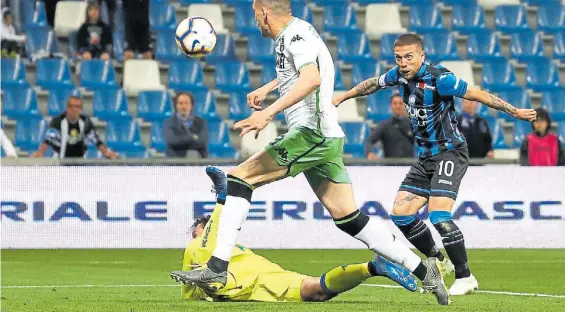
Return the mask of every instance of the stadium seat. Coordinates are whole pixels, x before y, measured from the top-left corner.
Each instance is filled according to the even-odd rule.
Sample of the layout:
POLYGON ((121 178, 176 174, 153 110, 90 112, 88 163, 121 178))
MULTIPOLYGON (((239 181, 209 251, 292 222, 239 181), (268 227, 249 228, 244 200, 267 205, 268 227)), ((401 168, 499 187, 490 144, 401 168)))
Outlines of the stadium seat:
POLYGON ((390 100, 393 94, 398 92, 396 88, 386 88, 377 92, 366 97, 366 118, 375 122, 378 122, 389 119, 392 115, 390 107, 390 100))
POLYGON ((452 6, 465 4, 468 5, 472 5, 477 3, 477 0, 438 0, 438 2, 440 2, 446 5, 452 6))
MULTIPOLYGON (((261 85, 264 85, 268 83, 277 78, 276 70, 274 62, 265 62, 267 63, 262 63, 261 80, 261 85)), ((278 89, 276 89, 272 92, 277 91, 278 93, 278 89)))
POLYGON ((183 6, 187 6, 193 4, 203 4, 214 3, 214 0, 179 0, 180 4, 183 6))
POLYGON ((275 62, 275 58, 273 54, 274 49, 274 40, 267 38, 262 37, 262 35, 258 33, 247 36, 248 44, 248 56, 251 61, 255 63, 275 62))
POLYGON ((559 139, 563 145, 564 149, 565 147, 565 122, 562 122, 558 123, 557 132, 557 136, 558 134, 559 139))
POLYGON ((205 18, 211 23, 217 34, 221 34, 228 33, 228 30, 225 28, 221 6, 217 4, 190 4, 188 11, 188 16, 197 16, 205 18))
POLYGON ((167 146, 163 132, 162 126, 163 128, 163 126, 162 122, 155 121, 151 123, 150 136, 150 142, 151 148, 153 148, 159 153, 165 153, 166 151, 167 146))
MULTIPOLYGON (((113 57, 117 60, 121 62, 124 60, 124 45, 125 39, 123 30, 121 31, 118 30, 113 32, 113 57)), ((159 43, 157 43, 157 49, 159 49, 159 43)), ((175 46, 176 48, 176 43, 175 46)))
POLYGON ((157 62, 153 60, 129 60, 125 62, 124 69, 124 74, 123 87, 127 94, 134 96, 138 94, 138 92, 146 90, 164 90, 165 86, 161 84, 159 66, 157 62))
POLYGON ((93 116, 105 121, 114 120, 131 120, 128 110, 128 101, 125 92, 121 89, 102 89, 96 91, 93 96, 93 116))
POLYGON ((369 125, 365 122, 342 122, 341 126, 345 133, 344 154, 351 154, 357 158, 365 158, 364 147, 364 142, 370 131, 369 125))
POLYGON ((145 150, 145 146, 142 144, 140 130, 138 123, 132 120, 112 120, 107 122, 106 127, 106 142, 109 148, 116 151, 136 151, 145 150))
POLYGON ((170 94, 166 91, 142 91, 138 93, 137 110, 137 117, 142 118, 143 120, 152 122, 155 121, 161 121, 172 116, 174 111, 173 104, 170 94))
POLYGON ((543 4, 538 7, 537 16, 537 29, 546 33, 561 33, 565 32, 565 2, 560 3, 556 1, 543 4))
POLYGON ((559 0, 519 0, 522 2, 527 4, 531 6, 538 6, 550 4, 557 2, 559 2, 559 0))
MULTIPOLYGON (((364 119, 360 115, 358 111, 357 104, 357 99, 353 98, 342 103, 337 107, 338 119, 340 121, 348 122, 353 121, 361 121, 364 119)), ((333 96, 340 96, 346 93, 344 91, 336 91, 333 96)))
POLYGON ((78 48, 77 37, 77 31, 74 31, 69 33, 68 40, 68 49, 67 54, 69 58, 70 59, 74 61, 78 59, 79 55, 79 53, 77 49, 78 48))
POLYGON ((11 87, 3 90, 2 114, 8 118, 17 120, 26 118, 39 117, 40 115, 38 108, 37 97, 35 92, 32 88, 22 87, 11 87))
POLYGON ((247 67, 245 63, 237 61, 230 62, 224 62, 217 64, 216 69, 215 78, 216 76, 216 88, 224 92, 231 92, 248 91, 251 89, 249 77, 249 72, 247 67))
POLYGON ((515 59, 519 62, 523 62, 534 61, 539 60, 545 58, 544 54, 543 41, 541 33, 537 33, 532 31, 526 31, 524 32, 516 33, 512 34, 510 45, 510 53, 511 57, 515 59))
POLYGON ((348 0, 313 0, 309 2, 311 2, 318 6, 327 6, 335 4, 342 4, 347 3, 350 1, 348 0))
POLYGON ((413 32, 420 33, 424 33, 433 32, 444 29, 442 22, 441 10, 439 5, 421 4, 423 5, 415 5, 410 7, 409 20, 409 30, 413 32))
POLYGON ((210 121, 214 121, 221 120, 220 116, 217 111, 216 103, 216 99, 214 93, 215 92, 201 91, 197 91, 192 93, 195 101, 195 106, 194 108, 195 114, 210 121))
POLYGON ((206 62, 209 64, 215 64, 219 62, 228 61, 234 61, 238 59, 235 53, 235 42, 232 36, 228 34, 219 34, 217 37, 217 41, 215 47, 212 52, 205 57, 206 62))
POLYGON ((520 4, 520 0, 477 0, 477 3, 482 6, 485 10, 491 11, 495 9, 497 6, 504 5, 518 5, 520 4))
POLYGON ((40 117, 34 118, 28 118, 16 121, 14 145, 18 147, 20 150, 28 152, 35 151, 40 145, 44 138, 44 134, 48 126, 48 122, 40 117))
MULTIPOLYGON (((524 89, 520 88, 513 88, 515 89, 510 89, 498 92, 498 96, 502 99, 509 103, 518 108, 532 108, 532 105, 528 91, 524 89)), ((498 116, 509 122, 514 122, 515 118, 505 113, 499 113, 498 116)))
POLYGON ((176 14, 174 6, 166 2, 158 1, 151 1, 150 3, 149 18, 152 31, 171 30, 175 30, 177 25, 176 20, 176 14))
POLYGON ((32 57, 36 55, 44 55, 48 53, 54 53, 58 52, 58 48, 57 39, 54 32, 47 27, 38 27, 27 33, 26 48, 26 53, 32 57))
POLYGON ((73 86, 71 79, 70 69, 69 65, 66 60, 62 59, 40 59, 37 63, 37 85, 43 88, 49 89, 55 87, 73 86))
POLYGON ((554 34, 553 39, 553 59, 556 59, 562 61, 560 62, 565 62, 565 32, 560 32, 562 33, 558 33, 554 34))
POLYGON ((384 71, 384 70, 381 64, 375 61, 374 63, 354 64, 352 70, 352 85, 357 85, 367 79, 380 76, 384 71))
POLYGON ((482 78, 482 85, 484 88, 494 92, 503 91, 503 90, 512 89, 516 87, 516 83, 515 72, 513 65, 509 61, 505 60, 495 61, 487 62, 483 63, 482 78))
POLYGON ((304 1, 300 2, 300 1, 296 2, 292 1, 294 2, 291 2, 291 10, 294 16, 306 21, 311 24, 314 25, 314 20, 312 11, 310 8, 304 1))
POLYGON ((513 33, 530 30, 527 20, 527 8, 523 5, 500 5, 495 8, 495 29, 504 33, 513 33))
MULTIPOLYGON (((157 31, 155 58, 160 61, 168 63, 176 61, 183 61, 187 60, 187 58, 178 47, 176 43, 175 35, 174 30, 165 30, 157 31)), ((122 52, 123 55, 123 49, 122 52)))
POLYGON ((261 151, 271 142, 275 140, 278 134, 276 125, 273 123, 269 123, 260 133, 256 139, 254 131, 249 132, 241 138, 241 145, 240 154, 242 159, 246 159, 255 154, 261 151))
POLYGON ((364 33, 360 32, 354 32, 345 34, 343 33, 338 35, 337 59, 349 63, 355 63, 374 62, 376 61, 371 54, 370 47, 370 41, 364 33))
POLYGON ((80 28, 86 19, 86 12, 87 4, 86 2, 72 1, 58 1, 56 5, 55 17, 54 22, 54 29, 57 35, 61 37, 67 37, 71 31, 75 31, 80 28))
POLYGON ((546 109, 550 113, 552 120, 560 122, 565 121, 565 87, 561 87, 550 90, 547 90, 542 92, 541 106, 546 109))
POLYGON ((337 33, 354 31, 358 31, 356 14, 354 8, 350 5, 346 3, 342 3, 340 4, 334 4, 325 6, 324 11, 324 30, 331 33, 337 33))
POLYGON ((526 66, 526 82, 525 86, 537 92, 552 89, 560 86, 559 75, 559 70, 556 64, 548 59, 541 59, 543 60, 529 62, 526 66))
POLYGON ((191 92, 199 90, 207 90, 207 87, 204 85, 203 70, 199 62, 195 60, 188 59, 183 61, 177 61, 170 64, 168 80, 168 87, 174 90, 191 92))
POLYGON ((259 34, 260 36, 260 32, 256 24, 254 11, 251 5, 241 5, 236 7, 234 19, 235 19, 235 32, 246 35, 259 34))
POLYGON ((501 46, 498 34, 489 30, 485 30, 469 34, 467 42, 467 57, 472 60, 476 62, 484 62, 499 61, 504 59, 504 57, 501 53, 501 46))
POLYGON ((81 92, 77 89, 72 86, 68 86, 64 87, 59 87, 53 88, 49 90, 48 101, 48 116, 54 116, 58 115, 62 113, 66 110, 66 104, 68 99, 70 95, 77 96, 81 97, 81 92))
POLYGON ((395 4, 371 4, 366 7, 366 16, 370 16, 372 18, 365 18, 365 25, 364 29, 368 37, 372 39, 380 39, 385 33, 404 33, 408 30, 402 26, 400 16, 399 6, 395 4))
POLYGON ((344 84, 343 82, 341 65, 340 67, 339 62, 336 62, 334 65, 335 70, 334 81, 334 90, 344 90, 346 89, 344 84))
POLYGON ((120 157, 125 158, 151 158, 151 153, 146 149, 142 149, 136 150, 138 149, 132 150, 126 149, 124 150, 116 150, 120 157))
POLYGON ((532 132, 532 126, 530 122, 523 121, 519 120, 514 123, 513 128, 513 147, 518 149, 521 145, 526 135, 532 132))
POLYGON ((502 122, 494 118, 486 118, 487 121, 489 125, 489 129, 491 133, 492 141, 492 145, 493 149, 508 149, 509 147, 505 142, 503 125, 502 122))
POLYGON ((395 63, 394 47, 394 43, 397 38, 402 34, 398 33, 384 33, 381 38, 380 45, 380 60, 384 61, 388 63, 395 63))
POLYGON ((462 79, 467 82, 469 86, 475 86, 472 64, 470 61, 444 61, 439 64, 446 68, 455 74, 458 78, 462 79))
POLYGON ((242 120, 248 117, 252 114, 252 109, 248 107, 247 102, 247 94, 243 92, 237 93, 230 93, 228 105, 229 111, 228 119, 237 121, 242 120))
POLYGON ((227 124, 222 121, 209 121, 208 124, 209 138, 208 143, 208 147, 209 157, 214 158, 233 158, 237 155, 230 141, 229 132, 229 128, 227 124))
POLYGON ((236 6, 247 5, 251 5, 253 2, 253 0, 225 0, 221 1, 226 5, 231 6, 236 6))
POLYGON ((387 4, 391 2, 392 1, 386 0, 357 0, 355 2, 362 6, 365 6, 373 4, 387 4))
POLYGON ((474 3, 467 3, 465 4, 460 4, 452 6, 452 29, 462 34, 469 34, 477 32, 483 32, 486 28, 484 12, 482 7, 474 3))
POLYGON ((22 1, 19 3, 27 2, 26 6, 30 7, 26 10, 21 10, 20 8, 20 13, 24 19, 22 23, 22 27, 25 28, 26 32, 28 33, 32 32, 35 28, 39 28, 48 27, 45 8, 43 1, 22 1))
POLYGON ((111 61, 97 60, 82 61, 80 64, 80 78, 81 86, 88 89, 117 88, 119 88, 119 84, 116 82, 115 71, 114 67, 111 61))
POLYGON ((26 87, 29 85, 26 79, 26 75, 25 66, 22 59, 18 58, 2 58, 0 62, 1 70, 1 88, 3 89, 7 87, 26 87))
POLYGON ((460 60, 460 58, 457 54, 457 50, 456 35, 449 31, 439 31, 430 35, 425 35, 423 41, 424 49, 426 52, 426 58, 431 61, 435 63, 442 61, 447 61, 460 60))

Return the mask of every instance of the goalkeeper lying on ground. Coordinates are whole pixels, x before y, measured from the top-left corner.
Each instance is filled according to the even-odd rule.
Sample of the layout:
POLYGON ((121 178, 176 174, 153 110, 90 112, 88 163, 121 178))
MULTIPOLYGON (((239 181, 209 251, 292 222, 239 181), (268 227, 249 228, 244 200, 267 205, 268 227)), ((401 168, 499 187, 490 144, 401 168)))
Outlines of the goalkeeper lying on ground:
MULTIPOLYGON (((220 289, 214 289, 205 284, 199 285, 182 285, 182 299, 204 299, 214 301, 259 301, 278 302, 326 301, 361 284, 367 279, 374 276, 384 276, 398 283, 410 291, 415 291, 417 287, 416 280, 409 270, 380 256, 376 257, 373 261, 359 264, 350 264, 337 267, 318 277, 313 277, 290 271, 285 270, 278 265, 254 253, 249 249, 240 245, 236 245, 228 269, 228 283, 220 289)), ((207 167, 206 172, 213 182, 217 197, 217 204, 211 216, 197 218, 192 228, 192 235, 194 239, 185 248, 182 271, 173 271, 170 276, 178 282, 183 282, 183 273, 201 265, 205 265, 213 252, 216 242, 216 235, 220 212, 225 201, 227 187, 225 174, 219 169, 214 167, 207 167)))

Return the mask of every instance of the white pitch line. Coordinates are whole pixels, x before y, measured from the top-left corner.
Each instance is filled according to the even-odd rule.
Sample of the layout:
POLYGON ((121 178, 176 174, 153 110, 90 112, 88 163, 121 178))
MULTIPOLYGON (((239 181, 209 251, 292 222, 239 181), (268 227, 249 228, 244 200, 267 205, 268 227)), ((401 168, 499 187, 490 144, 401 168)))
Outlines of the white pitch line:
MULTIPOLYGON (((153 287, 159 288, 160 287, 178 287, 181 285, 173 284, 133 284, 111 285, 102 285, 86 284, 84 285, 15 285, 1 286, 1 288, 8 289, 18 289, 41 288, 130 288, 153 287)), ((514 292, 500 291, 478 290, 477 293, 493 294, 498 295, 520 296, 535 297, 558 298, 565 298, 565 295, 558 295, 534 293, 526 293, 514 292)), ((375 284, 361 284, 361 286, 397 289, 402 289, 403 287, 395 285, 375 284)))

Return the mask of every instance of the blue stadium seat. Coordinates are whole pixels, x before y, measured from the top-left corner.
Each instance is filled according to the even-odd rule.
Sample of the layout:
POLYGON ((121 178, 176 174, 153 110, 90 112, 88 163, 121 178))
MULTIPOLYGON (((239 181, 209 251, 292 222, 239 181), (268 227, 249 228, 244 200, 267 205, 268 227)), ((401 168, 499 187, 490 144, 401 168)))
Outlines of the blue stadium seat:
POLYGON ((527 4, 531 6, 537 6, 546 5, 554 3, 559 2, 559 0, 521 0, 519 1, 527 4))
MULTIPOLYGON (((518 88, 514 88, 516 89, 511 89, 498 92, 498 96, 502 99, 510 103, 518 108, 532 108, 530 97, 528 92, 526 89, 518 88)), ((509 122, 514 122, 515 118, 505 113, 499 113, 498 116, 509 122)))
POLYGON ((48 126, 48 122, 40 117, 34 118, 29 118, 16 121, 14 145, 23 151, 29 152, 37 149, 44 138, 44 134, 48 126))
POLYGON ((464 4, 469 5, 476 4, 477 0, 438 0, 438 2, 440 2, 446 5, 459 5, 464 4))
POLYGON ((366 118, 376 122, 389 119, 392 115, 390 107, 390 102, 391 96, 398 90, 395 88, 387 88, 366 97, 366 118))
POLYGON ((213 3, 216 1, 212 0, 179 0, 178 2, 183 6, 188 6, 192 4, 200 4, 213 3))
POLYGON ((486 29, 484 13, 483 9, 479 4, 473 3, 474 4, 454 5, 452 8, 452 29, 462 34, 469 34, 482 31, 486 29))
POLYGON ((456 35, 449 31, 439 31, 433 34, 425 36, 423 40, 424 49, 426 52, 426 58, 436 63, 443 61, 459 60, 461 59, 457 54, 457 50, 456 35))
POLYGON ((93 98, 93 116, 94 116, 102 120, 130 120, 131 118, 128 112, 128 102, 126 94, 122 89, 102 89, 95 92, 93 98))
POLYGON ((216 45, 213 51, 204 58, 208 64, 215 64, 219 62, 228 61, 234 61, 238 59, 235 53, 235 42, 232 36, 228 34, 217 34, 217 40, 216 45))
POLYGON ((559 139, 563 145, 564 149, 565 147, 565 122, 562 122, 558 123, 557 132, 557 136, 558 134, 559 139))
POLYGON ((77 31, 73 31, 69 33, 68 38, 68 49, 67 53, 70 59, 74 60, 78 59, 79 55, 78 46, 77 35, 77 31))
POLYGON ((493 150, 494 149, 506 149, 511 148, 505 143, 504 136, 504 131, 502 122, 494 118, 486 118, 487 121, 489 125, 489 129, 491 133, 493 150))
POLYGON ((342 74, 342 70, 338 62, 337 61, 334 65, 335 70, 334 81, 334 90, 344 90, 346 89, 343 82, 342 74))
POLYGON ((388 3, 392 2, 389 0, 356 0, 355 3, 356 1, 359 5, 364 6, 371 4, 388 3))
POLYGON ((244 5, 236 7, 234 19, 235 19, 235 32, 246 35, 253 34, 259 34, 260 32, 256 24, 254 12, 252 6, 248 5, 244 5))
POLYGON ((155 149, 157 152, 161 153, 165 153, 167 147, 165 139, 162 128, 163 126, 162 122, 155 121, 151 123, 150 138, 150 143, 151 147, 155 149))
POLYGON ((527 8, 523 5, 500 5, 495 8, 495 29, 504 33, 512 33, 530 30, 527 20, 527 8))
POLYGON ((542 60, 529 62, 526 66, 526 87, 532 89, 536 92, 540 92, 546 90, 552 89, 560 86, 559 75, 559 71, 557 65, 547 58, 542 60))
POLYGON ((374 63, 354 64, 352 68, 352 85, 357 85, 365 80, 373 77, 377 77, 382 74, 384 70, 381 64, 375 61, 374 63))
POLYGON ((398 1, 394 1, 404 6, 409 6, 427 4, 433 4, 434 2, 434 0, 396 0, 398 1))
POLYGON ((546 33, 563 33, 565 30, 565 4, 557 2, 551 2, 539 6, 537 13, 537 29, 546 33))
POLYGON ((43 88, 49 89, 55 87, 69 86, 73 86, 71 79, 70 73, 70 69, 69 65, 66 60, 60 59, 40 59, 37 63, 37 85, 43 88))
POLYGON ((58 115, 62 113, 66 110, 66 104, 68 99, 70 95, 77 96, 81 97, 81 92, 77 89, 71 86, 64 87, 56 87, 49 90, 48 101, 48 116, 54 116, 58 115))
POLYGON ((237 154, 230 141, 229 132, 229 128, 227 124, 222 121, 209 121, 208 124, 209 138, 208 143, 208 147, 209 157, 216 158, 234 158, 237 154))
POLYGON ((423 5, 415 5, 410 7, 409 18, 409 30, 413 32, 422 33, 433 32, 444 29, 442 22, 441 10, 439 5, 421 4, 423 5))
POLYGON ((97 59, 97 60, 82 61, 80 65, 80 76, 81 86, 85 88, 90 89, 119 88, 119 84, 116 82, 115 71, 114 67, 111 61, 106 61, 97 59))
MULTIPOLYGON (((188 58, 181 51, 178 47, 175 40, 175 35, 174 30, 162 30, 157 33, 155 57, 158 61, 168 62, 166 63, 177 61, 184 61, 188 58)), ((123 56, 123 46, 121 51, 123 56)), ((123 45, 123 43, 120 44, 123 45)))
POLYGON ((222 2, 227 5, 230 6, 236 6, 245 5, 249 5, 253 3, 253 0, 223 0, 222 2))
POLYGON ((380 60, 382 60, 388 63, 395 63, 395 59, 394 52, 393 48, 395 40, 402 34, 399 33, 387 33, 382 35, 380 45, 380 60))
POLYGON ((137 100, 138 107, 137 112, 137 116, 147 121, 161 121, 172 116, 174 111, 173 104, 170 94, 166 91, 141 91, 138 95, 138 102, 137 100))
POLYGON ((349 32, 354 31, 358 31, 356 14, 354 8, 350 5, 346 3, 338 4, 329 5, 325 6, 324 11, 324 30, 333 33, 349 32))
POLYGON ((140 150, 135 149, 133 150, 126 149, 122 150, 118 150, 114 151, 117 152, 121 158, 151 158, 151 153, 146 149, 138 149, 140 150))
POLYGON ((358 32, 346 33, 348 34, 343 33, 338 35, 338 42, 337 55, 338 59, 347 63, 355 63, 374 62, 376 61, 371 54, 370 47, 370 41, 364 33, 358 32))
POLYGON ((344 154, 351 154, 357 158, 365 158, 364 149, 364 142, 365 138, 369 135, 370 129, 369 125, 365 122, 345 122, 340 124, 345 133, 344 154))
POLYGON ((152 31, 171 30, 175 30, 177 25, 176 20, 176 14, 174 6, 163 1, 151 1, 150 3, 149 18, 152 31))
POLYGON ((247 37, 248 41, 248 53, 249 59, 253 62, 258 63, 271 62, 275 62, 275 58, 273 54, 274 48, 274 40, 269 38, 265 38, 260 34, 254 34, 247 37))
POLYGON ((483 65, 482 86, 485 88, 494 92, 515 88, 516 86, 515 71, 513 65, 509 61, 505 60, 486 62, 483 65))
POLYGON ((291 3, 291 10, 293 14, 293 16, 295 16, 303 20, 304 20, 313 25, 314 23, 313 15, 312 11, 308 5, 303 1, 297 1, 291 3))
POLYGON ((40 115, 38 108, 38 105, 36 93, 32 88, 22 87, 10 87, 3 90, 2 114, 10 119, 17 119, 31 118, 35 117, 39 119, 40 115))
POLYGON ((554 53, 553 54, 553 58, 559 60, 564 63, 565 59, 565 32, 560 32, 562 33, 558 33, 554 34, 553 39, 553 49, 554 53))
POLYGON ((237 121, 242 120, 248 117, 252 114, 252 109, 248 107, 247 102, 247 94, 242 92, 238 93, 231 93, 229 99, 229 119, 237 121))
POLYGON ((172 62, 169 68, 168 87, 177 91, 186 91, 191 92, 199 90, 207 90, 207 88, 204 84, 203 71, 199 62, 195 60, 186 59, 188 60, 172 62))
POLYGON ((275 63, 274 61, 272 62, 267 62, 260 64, 262 65, 261 78, 261 85, 265 85, 266 84, 277 78, 276 71, 275 63))
POLYGON ((537 33, 532 31, 523 31, 525 32, 516 33, 512 34, 510 45, 510 49, 511 57, 521 62, 536 61, 545 58, 544 54, 543 41, 541 33, 537 33))
MULTIPOLYGON (((113 57, 117 60, 121 62, 124 60, 124 45, 125 39, 123 29, 122 31, 118 30, 113 32, 113 37, 112 35, 113 43, 113 57)), ((159 45, 157 43, 157 50, 159 45)), ((116 21, 117 23, 117 18, 116 21)))
POLYGON ((54 53, 58 52, 58 46, 57 42, 58 40, 54 32, 50 28, 46 27, 34 27, 33 30, 27 33, 26 50, 27 55, 34 55, 38 53, 42 53, 47 52, 54 53))
POLYGON ((136 151, 145 150, 145 146, 142 144, 140 130, 138 123, 132 120, 112 120, 107 122, 106 127, 106 139, 108 147, 116 151, 136 151))
POLYGON ((0 62, 1 70, 1 88, 3 89, 7 87, 26 87, 29 85, 26 79, 26 75, 25 66, 23 62, 20 58, 2 58, 0 62))
POLYGON ((214 121, 221 120, 220 116, 217 111, 216 102, 215 96, 213 92, 203 91, 197 91, 192 94, 195 100, 195 106, 194 108, 195 114, 210 121, 214 121))
POLYGON ((44 5, 43 1, 26 1, 20 1, 20 3, 29 2, 23 6, 29 6, 29 9, 27 8, 19 12, 24 19, 22 26, 28 33, 33 31, 35 28, 42 27, 48 27, 46 15, 45 5, 44 5))
POLYGON ((561 87, 550 90, 545 90, 542 94, 541 106, 545 108, 551 115, 552 120, 560 122, 565 120, 565 87, 561 87))
POLYGON ((230 62, 224 62, 216 64, 216 71, 215 75, 216 79, 216 88, 224 92, 231 92, 248 91, 251 89, 249 77, 249 72, 247 67, 245 63, 237 61, 230 62))
POLYGON ((519 120, 514 123, 513 128, 513 147, 518 149, 521 145, 526 135, 532 132, 532 127, 531 123, 524 121, 519 120))
POLYGON ((344 4, 349 2, 349 0, 312 0, 311 2, 318 6, 326 6, 336 4, 344 4))
POLYGON ((467 44, 467 56, 468 58, 477 62, 487 62, 503 60, 505 58, 501 53, 501 47, 498 34, 489 30, 484 30, 480 32, 471 33, 468 37, 467 44))

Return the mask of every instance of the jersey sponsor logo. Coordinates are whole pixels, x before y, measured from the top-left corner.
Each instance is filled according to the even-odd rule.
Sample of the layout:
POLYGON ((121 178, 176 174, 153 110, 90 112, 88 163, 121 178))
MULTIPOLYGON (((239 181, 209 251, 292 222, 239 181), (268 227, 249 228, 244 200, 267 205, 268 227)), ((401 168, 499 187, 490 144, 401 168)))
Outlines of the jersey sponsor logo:
POLYGON ((417 82, 416 85, 417 88, 422 89, 431 90, 435 90, 437 89, 433 86, 426 84, 423 82, 417 82))
MULTIPOLYGON (((439 179, 438 182, 440 184, 452 185, 452 182, 447 180, 441 179, 439 179)), ((446 142, 446 146, 448 145, 446 142)))
MULTIPOLYGON (((409 105, 405 104, 405 106, 413 124, 419 126, 425 126, 429 123, 428 118, 427 110, 424 108, 417 108, 413 106, 413 102, 409 105)), ((411 102, 413 95, 411 95, 409 101, 410 102, 411 102)))
POLYGON ((301 40, 304 41, 304 40, 301 36, 297 34, 297 35, 294 36, 291 40, 291 44, 293 43, 301 40))

